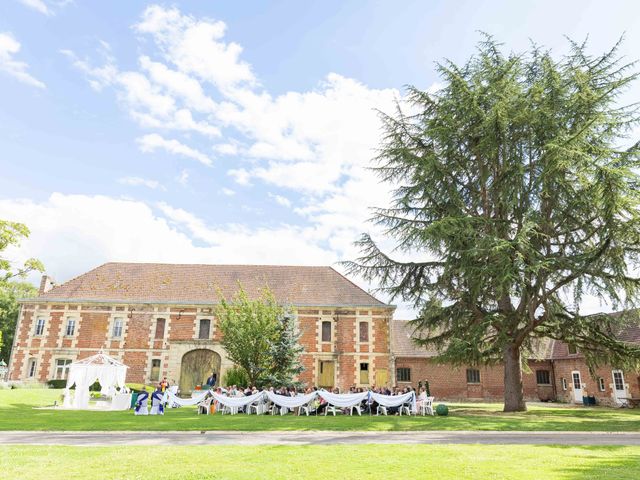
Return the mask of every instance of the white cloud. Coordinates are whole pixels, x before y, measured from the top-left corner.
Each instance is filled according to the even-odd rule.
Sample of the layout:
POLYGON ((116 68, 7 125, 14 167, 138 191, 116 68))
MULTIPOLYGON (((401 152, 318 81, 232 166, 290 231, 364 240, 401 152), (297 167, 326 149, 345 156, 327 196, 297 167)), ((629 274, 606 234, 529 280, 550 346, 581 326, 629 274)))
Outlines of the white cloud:
POLYGON ((187 186, 189 177, 189 172, 186 170, 182 170, 176 179, 178 183, 185 187, 187 186))
POLYGON ((45 84, 28 73, 27 70, 29 67, 27 63, 20 61, 14 59, 14 56, 20 51, 21 45, 10 32, 0 33, 0 70, 15 78, 21 82, 34 87, 42 89, 46 88, 45 84))
POLYGON ((105 87, 111 85, 117 80, 118 70, 110 48, 109 44, 105 42, 101 42, 102 47, 99 52, 104 57, 104 64, 100 67, 93 67, 87 59, 80 59, 73 51, 66 49, 60 50, 60 53, 67 57, 71 62, 73 66, 84 74, 91 87, 96 91, 100 91, 105 87))
POLYGON ((118 183, 125 185, 134 186, 144 186, 151 189, 155 189, 166 190, 166 188, 156 180, 147 179, 139 177, 124 177, 119 179, 118 178, 118 183))
POLYGON ((239 148, 237 143, 224 143, 222 144, 217 144, 213 146, 213 150, 217 153, 222 155, 226 155, 233 156, 239 154, 239 148))
POLYGON ((28 7, 40 13, 48 16, 54 14, 48 7, 46 3, 42 0, 19 0, 19 2, 28 7))
POLYGON ((242 168, 238 169, 231 169, 226 173, 233 178, 236 183, 243 186, 247 186, 251 185, 250 179, 250 175, 248 171, 242 168))
POLYGON ((268 194, 270 198, 274 199, 275 202, 280 205, 287 208, 291 207, 291 201, 287 198, 283 196, 276 194, 268 193, 270 194, 268 194))
POLYGON ((166 139, 157 134, 148 134, 137 139, 141 151, 145 153, 152 153, 159 149, 161 149, 171 153, 180 155, 197 160, 203 164, 209 166, 212 164, 211 159, 204 154, 174 139, 166 139))
POLYGON ((235 191, 226 187, 225 187, 221 189, 221 193, 227 196, 233 196, 237 193, 235 191))
POLYGON ((20 3, 37 12, 47 16, 52 16, 55 14, 54 9, 60 9, 74 2, 71 0, 18 0, 20 3))
POLYGON ((141 22, 133 26, 139 33, 151 35, 164 54, 165 58, 186 74, 193 74, 202 80, 211 83, 225 92, 244 84, 255 84, 255 79, 250 66, 239 58, 243 48, 234 42, 226 43, 222 41, 226 28, 224 21, 202 20, 183 14, 176 8, 165 8, 153 4, 144 11, 141 22))

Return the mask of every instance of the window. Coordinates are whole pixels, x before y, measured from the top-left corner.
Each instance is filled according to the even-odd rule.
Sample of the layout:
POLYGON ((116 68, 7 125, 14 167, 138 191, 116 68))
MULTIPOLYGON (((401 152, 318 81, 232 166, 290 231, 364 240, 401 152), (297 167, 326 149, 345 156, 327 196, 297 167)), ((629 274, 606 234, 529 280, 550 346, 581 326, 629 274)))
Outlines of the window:
POLYGON ((45 323, 45 318, 43 317, 38 317, 37 319, 35 331, 35 335, 38 336, 43 335, 45 323))
POLYGON ((566 378, 562 377, 561 380, 562 389, 565 391, 567 390, 567 382, 566 378))
POLYGON ((397 368, 396 375, 398 383, 399 382, 410 382, 411 380, 411 369, 402 367, 403 368, 397 368))
POLYGON ((598 381, 599 391, 603 392, 606 390, 605 386, 605 382, 604 378, 600 377, 599 376, 598 381))
POLYGON ((201 339, 209 339, 210 329, 210 319, 202 319, 200 320, 199 329, 199 334, 198 338, 201 339))
POLYGON ((369 384, 369 364, 367 363, 360 363, 360 383, 363 384, 369 384))
POLYGON ((574 345, 569 344, 568 347, 568 353, 572 355, 575 354, 577 354, 577 347, 574 345))
POLYGON ((36 359, 33 358, 29 359, 27 377, 32 378, 35 376, 36 372, 37 363, 36 359))
POLYGON ((369 340, 369 326, 368 322, 360 322, 359 325, 359 341, 362 342, 368 342, 369 340))
POLYGON ((613 377, 615 390, 616 390, 620 391, 625 390, 624 382, 622 372, 619 370, 615 370, 617 371, 613 371, 613 377))
POLYGON ((73 318, 68 318, 65 333, 66 336, 73 336, 75 332, 75 326, 76 320, 73 318))
POLYGON ((331 342, 331 322, 329 321, 323 321, 322 324, 321 338, 323 342, 331 342))
POLYGON ((582 388, 581 380, 579 372, 573 372, 572 375, 573 382, 573 386, 574 390, 581 390, 582 388))
POLYGON ((165 319, 163 318, 158 318, 156 321, 155 339, 163 339, 164 337, 165 325, 165 319))
POLYGON ((112 335, 115 338, 119 338, 122 336, 123 322, 122 318, 116 318, 114 319, 112 335))
POLYGON ((161 360, 159 359, 152 359, 150 378, 151 381, 159 381, 160 375, 160 370, 161 360))
POLYGON ((549 385, 550 383, 550 372, 547 370, 536 370, 536 374, 537 384, 540 385, 549 385))
POLYGON ((69 365, 73 362, 69 359, 57 359, 56 364, 55 379, 61 380, 67 379, 69 369, 69 365))
POLYGON ((472 384, 479 384, 480 382, 480 371, 477 369, 467 369, 466 374, 467 379, 467 383, 472 384))

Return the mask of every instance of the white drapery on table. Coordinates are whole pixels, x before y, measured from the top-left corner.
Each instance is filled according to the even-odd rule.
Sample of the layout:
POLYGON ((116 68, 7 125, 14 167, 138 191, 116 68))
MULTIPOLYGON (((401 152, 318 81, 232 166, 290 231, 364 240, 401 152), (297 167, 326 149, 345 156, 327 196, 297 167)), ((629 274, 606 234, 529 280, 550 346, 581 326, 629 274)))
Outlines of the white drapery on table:
POLYGON ((213 397, 216 401, 222 405, 233 408, 243 407, 251 404, 263 398, 265 392, 261 391, 249 396, 237 397, 229 397, 212 392, 213 397))
POLYGON ((191 406, 196 405, 200 403, 205 400, 207 396, 213 393, 211 390, 207 390, 196 396, 187 399, 178 397, 177 395, 168 389, 165 392, 161 403, 169 403, 170 405, 187 406, 191 406))
POLYGON ((74 362, 69 365, 69 370, 67 382, 64 395, 65 395, 64 406, 84 409, 88 408, 89 400, 89 387, 96 381, 100 382, 102 395, 113 396, 116 392, 116 387, 122 388, 125 386, 126 372, 128 367, 111 357, 101 352, 93 356, 74 362), (75 395, 71 403, 70 389, 75 383, 75 395))
POLYGON ((316 398, 317 393, 315 392, 309 394, 303 395, 298 395, 293 397, 276 394, 270 391, 265 391, 266 395, 269 400, 275 404, 281 407, 285 407, 291 409, 299 407, 307 404, 316 398))
POLYGON ((371 399, 380 405, 387 407, 395 407, 400 406, 404 404, 410 403, 412 412, 416 412, 417 408, 415 394, 414 392, 410 392, 402 395, 384 395, 370 391, 371 399))
POLYGON ((337 394, 331 393, 325 390, 319 390, 317 393, 318 395, 330 404, 342 408, 349 408, 355 405, 359 404, 364 400, 368 398, 370 392, 366 392, 347 394, 337 394))

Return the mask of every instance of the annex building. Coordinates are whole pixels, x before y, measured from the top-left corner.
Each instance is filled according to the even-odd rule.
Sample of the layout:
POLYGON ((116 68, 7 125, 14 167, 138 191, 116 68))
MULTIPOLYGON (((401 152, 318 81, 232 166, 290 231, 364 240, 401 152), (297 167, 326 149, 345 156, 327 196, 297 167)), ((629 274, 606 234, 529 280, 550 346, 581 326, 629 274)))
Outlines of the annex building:
POLYGON ((165 376, 185 393, 192 390, 215 371, 220 380, 232 365, 220 343, 221 337, 214 313, 220 295, 229 300, 241 285, 250 297, 257 298, 261 289, 268 285, 278 301, 291 306, 299 329, 304 350, 302 361, 305 368, 300 380, 308 384, 345 389, 354 386, 386 385, 392 383, 390 324, 395 308, 378 300, 330 267, 132 263, 107 263, 60 285, 53 285, 51 279, 44 275, 37 298, 22 301, 9 367, 9 380, 41 381, 66 378, 68 366, 72 361, 93 355, 101 350, 129 366, 127 382, 153 383, 165 376))
MULTIPOLYGON (((615 406, 623 403, 629 398, 640 398, 640 371, 624 371, 614 365, 602 365, 591 375, 584 357, 579 350, 559 341, 548 339, 540 339, 535 346, 534 351, 527 360, 528 369, 523 374, 523 386, 525 398, 530 401, 559 401, 567 403, 583 403, 583 397, 595 397, 598 404, 615 406)), ((504 369, 501 365, 457 367, 435 362, 436 351, 418 347, 410 340, 414 330, 407 321, 395 320, 392 324, 392 348, 397 386, 411 385, 415 386, 428 380, 431 392, 438 398, 454 400, 486 400, 501 401, 504 393, 504 369)), ((637 325, 630 326, 619 333, 619 339, 627 342, 640 344, 640 319, 637 325)))

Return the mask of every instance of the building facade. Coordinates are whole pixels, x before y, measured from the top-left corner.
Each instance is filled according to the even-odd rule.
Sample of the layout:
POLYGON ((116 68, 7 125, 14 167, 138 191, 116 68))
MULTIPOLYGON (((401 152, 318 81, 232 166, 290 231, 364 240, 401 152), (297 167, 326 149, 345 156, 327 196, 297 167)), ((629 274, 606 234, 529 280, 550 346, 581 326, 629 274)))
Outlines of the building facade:
MULTIPOLYGON (((537 344, 533 357, 528 360, 528 368, 523 374, 523 385, 525 398, 530 401, 559 401, 569 403, 583 403, 583 396, 593 396, 598 404, 614 406, 624 403, 624 398, 640 398, 640 371, 624 371, 614 366, 600 366, 592 376, 583 355, 563 342, 545 339, 537 344)), ((392 324, 392 348, 396 382, 398 386, 417 386, 429 382, 431 394, 440 399, 502 401, 504 393, 504 370, 501 365, 456 367, 434 362, 436 352, 415 346, 411 339, 413 331, 407 321, 395 320, 392 324)), ((621 334, 622 340, 640 343, 640 327, 630 327, 621 334)))
POLYGON ((268 286, 280 302, 289 306, 295 318, 304 350, 302 361, 305 368, 299 379, 310 385, 345 389, 354 386, 386 385, 392 383, 390 325, 394 307, 381 302, 329 267, 107 263, 58 286, 53 286, 48 277, 43 277, 38 297, 22 302, 9 367, 9 380, 42 382, 66 378, 69 363, 103 351, 129 366, 127 382, 153 383, 166 376, 172 383, 179 384, 183 392, 189 392, 215 371, 220 380, 232 365, 220 342, 221 336, 214 313, 216 304, 221 297, 232 298, 240 283, 250 297, 257 298, 261 289, 268 286))

